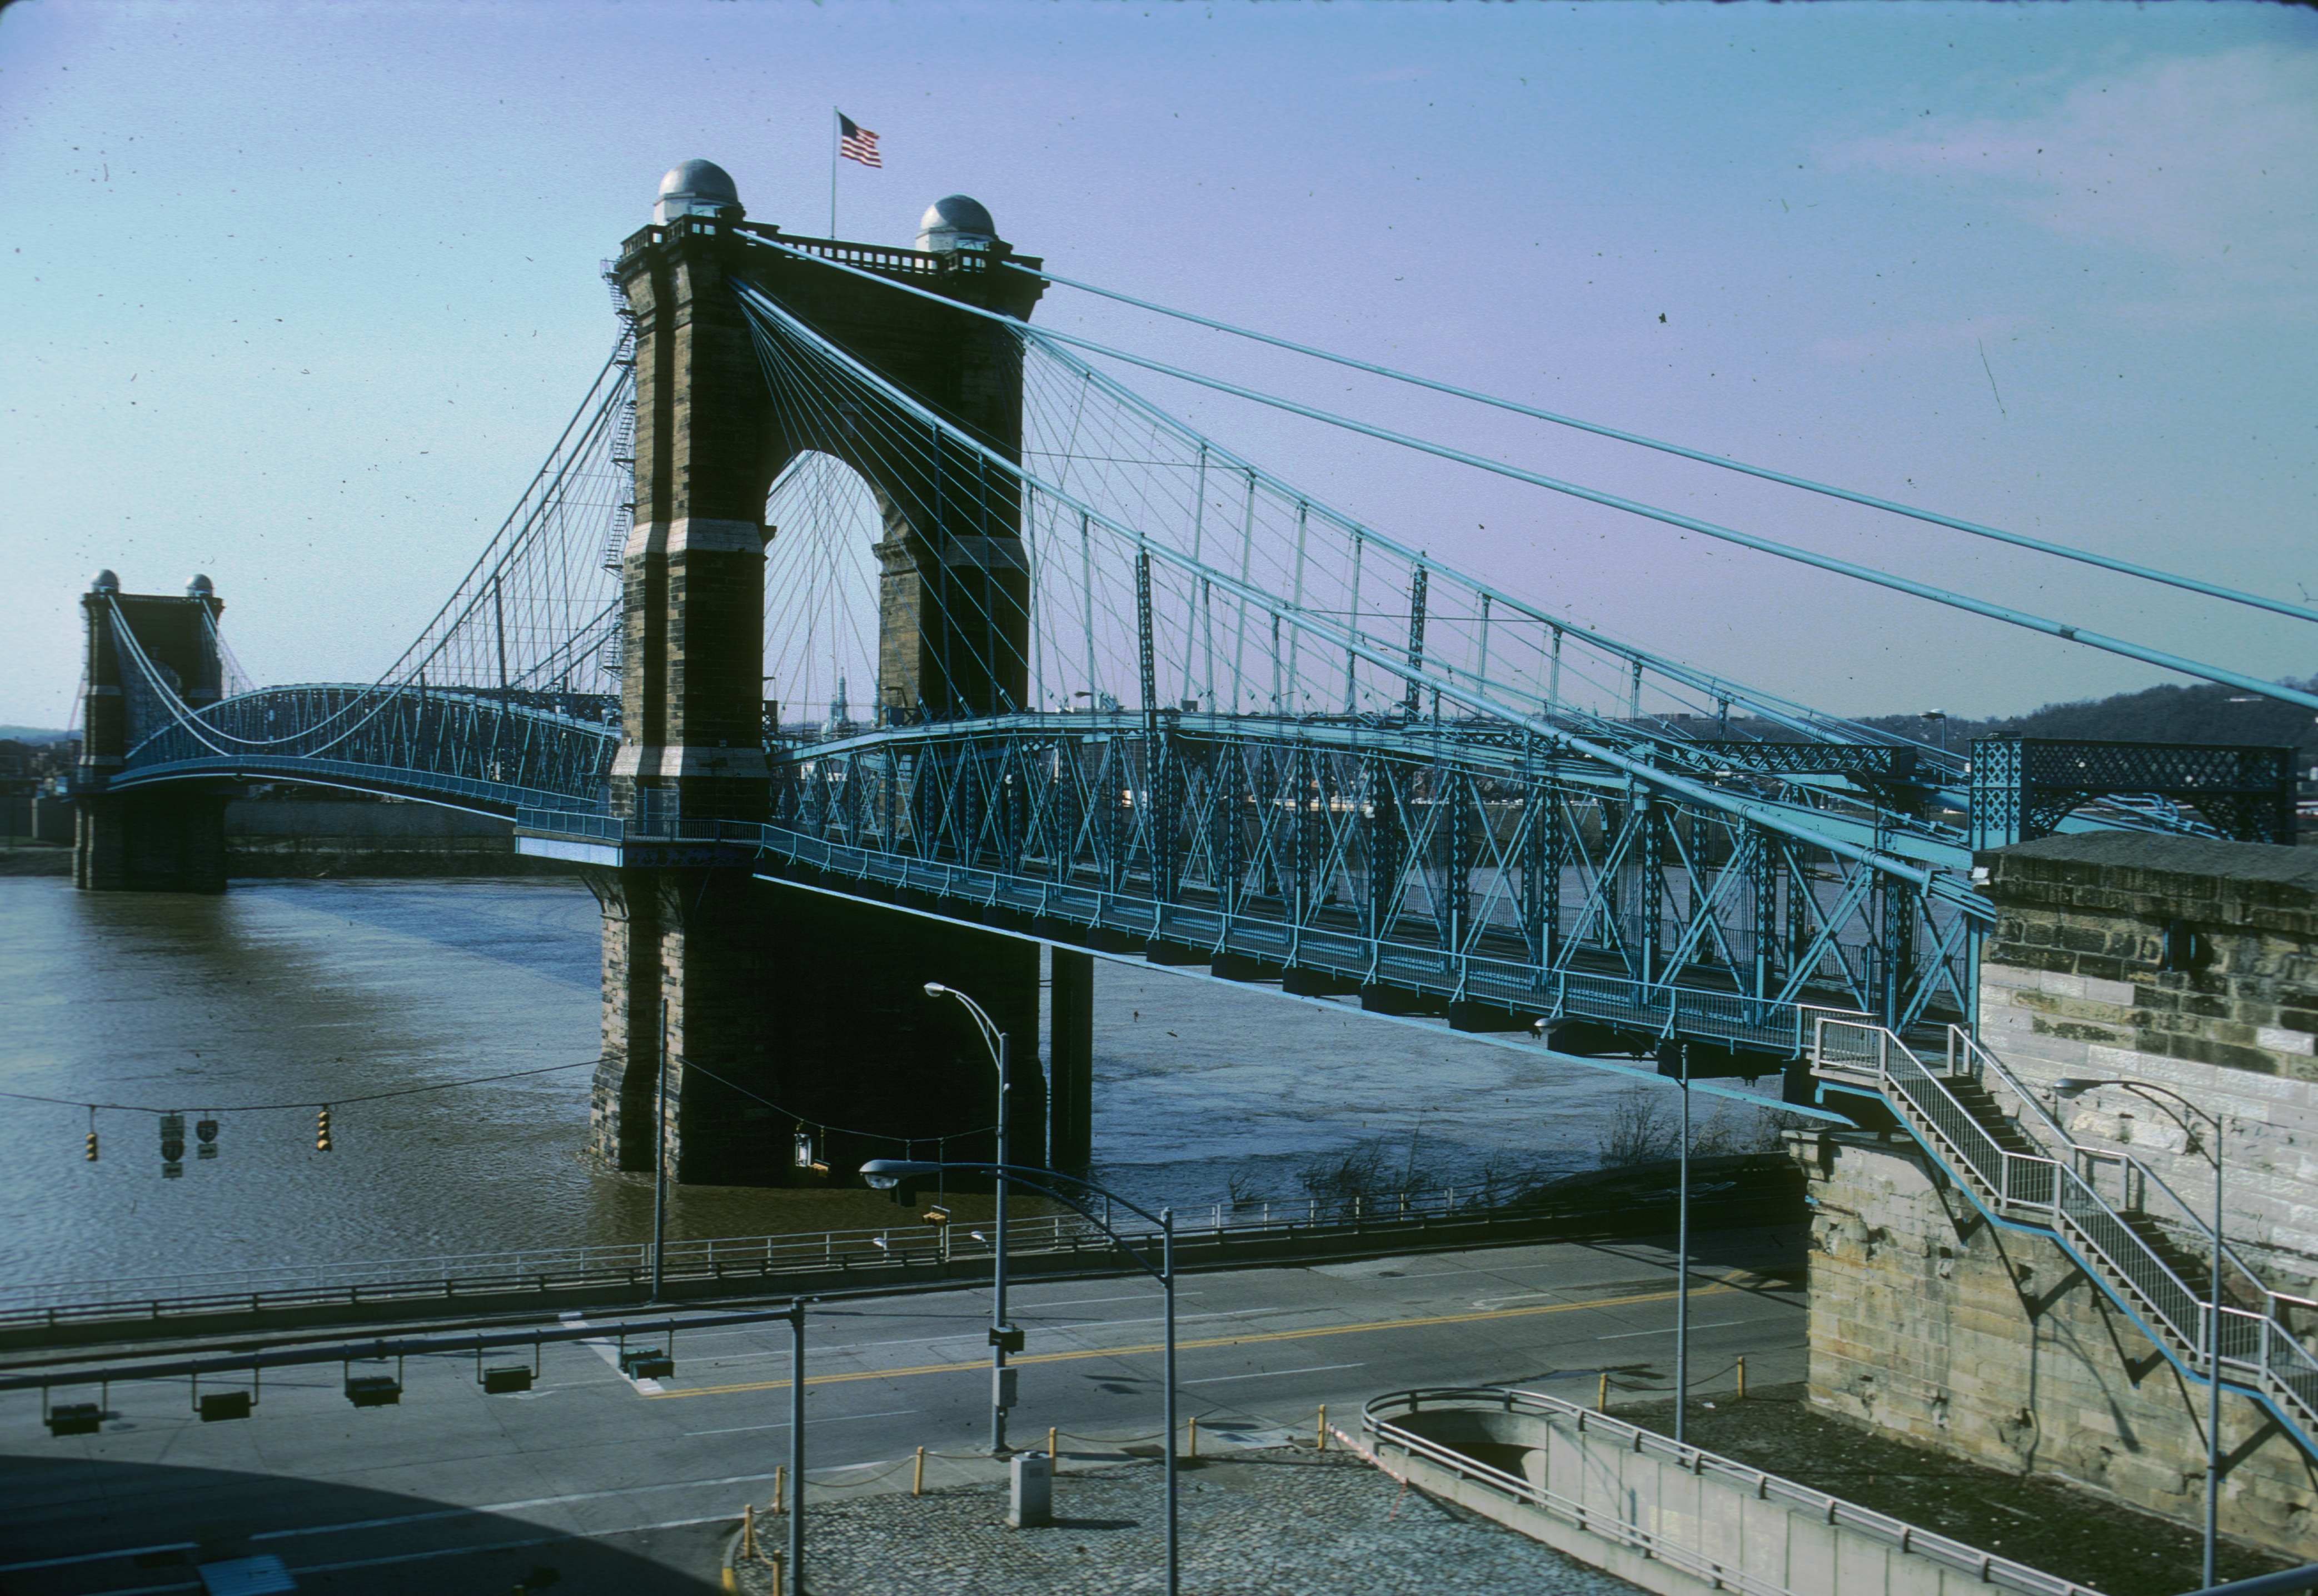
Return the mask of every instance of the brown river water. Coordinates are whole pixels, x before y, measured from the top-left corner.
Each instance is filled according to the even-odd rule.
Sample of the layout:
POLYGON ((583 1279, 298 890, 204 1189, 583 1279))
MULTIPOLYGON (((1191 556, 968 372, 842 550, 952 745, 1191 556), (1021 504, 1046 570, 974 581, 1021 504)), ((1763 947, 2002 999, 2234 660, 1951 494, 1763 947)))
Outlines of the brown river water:
MULTIPOLYGON (((238 882, 222 896, 79 893, 56 877, 0 877, 0 1090, 67 1099, 66 1106, 0 1098, 0 1281, 100 1280, 266 1266, 640 1240, 650 1232, 650 1183, 592 1173, 579 1161, 598 1026, 598 919, 580 883, 560 878, 238 882), (317 1152, 313 1110, 247 1107, 344 1098, 567 1063, 583 1067, 334 1108, 334 1151, 317 1152), (165 1177, 157 1107, 185 1112, 182 1174, 165 1177), (134 1106, 96 1114, 102 1157, 83 1158, 90 1100, 134 1106), (216 1110, 215 1156, 199 1158, 194 1124, 216 1110)), ((1301 1202, 1300 1170, 1371 1140, 1443 1184, 1469 1179, 1490 1161, 1565 1173, 1596 1162, 1604 1116, 1628 1079, 1511 1049, 1187 975, 1101 962, 1096 974, 1095 1178, 1135 1198, 1197 1212, 1239 1193, 1301 1202)), ((678 1188, 669 1220, 674 1236, 738 1235, 802 1228, 797 1197, 740 1188, 678 1188)))

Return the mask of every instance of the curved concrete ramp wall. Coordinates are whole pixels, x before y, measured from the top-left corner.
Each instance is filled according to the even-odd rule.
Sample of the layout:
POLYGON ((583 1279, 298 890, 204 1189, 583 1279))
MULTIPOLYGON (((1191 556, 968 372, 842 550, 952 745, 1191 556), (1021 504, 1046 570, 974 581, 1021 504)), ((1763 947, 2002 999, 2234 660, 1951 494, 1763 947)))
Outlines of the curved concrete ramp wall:
POLYGON ((1721 1590, 1756 1596, 1955 1596, 1992 1587, 2037 1596, 2096 1596, 2088 1589, 1739 1464, 1544 1394, 1492 1387, 1399 1393, 1370 1403, 1363 1421, 1376 1462, 1388 1472, 1643 1588, 1671 1596, 1721 1590))

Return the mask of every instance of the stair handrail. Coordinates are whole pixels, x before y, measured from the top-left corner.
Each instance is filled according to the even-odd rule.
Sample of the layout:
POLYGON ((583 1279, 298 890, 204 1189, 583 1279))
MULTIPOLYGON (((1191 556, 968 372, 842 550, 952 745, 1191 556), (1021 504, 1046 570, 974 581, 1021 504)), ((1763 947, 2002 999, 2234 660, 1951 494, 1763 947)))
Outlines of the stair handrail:
MULTIPOLYGON (((2227 1317, 2256 1321, 2251 1359, 2221 1349, 2221 1360, 2250 1370, 2274 1393, 2280 1393, 2310 1421, 2318 1421, 2318 1360, 2277 1316, 2274 1301, 2262 1315, 2213 1302, 2185 1280, 2069 1161, 2011 1152, 1950 1092, 1940 1072, 1932 1069, 1888 1028, 1870 1023, 1821 1019, 1813 1040, 1813 1068, 1825 1070, 1829 1031, 1867 1032, 1871 1046, 1845 1048, 1833 1070, 1872 1075, 1878 1089, 1927 1145, 1945 1144, 1963 1174, 1990 1192, 1999 1208, 2042 1209, 2054 1235, 2107 1263, 2118 1279, 2192 1356, 2183 1368, 2197 1377, 2210 1349, 2222 1348, 2221 1322, 2227 1317), (2015 1161, 2052 1170, 2050 1196, 2012 1196, 2010 1175, 2015 1161), (1918 1077, 1944 1102, 1952 1124, 1945 1127, 1911 1087, 1918 1077), (1967 1139, 1983 1144, 1998 1160, 1995 1178, 1968 1153, 1967 1139), (1895 1074, 1894 1054, 1905 1065, 1895 1074), (1959 1137, 1965 1125, 1977 1136, 1959 1137)), ((1970 1073, 1963 1063, 1995 1062, 1976 1042, 1961 1062, 1952 1043, 1945 1062, 1953 1073, 1970 1073)), ((2005 1072, 2007 1084, 2017 1093, 2019 1085, 2005 1072)))
POLYGON ((1830 1033, 1860 1032, 1871 1045, 1862 1052, 1873 1063, 1864 1067, 1848 1060, 1838 1066, 1871 1075, 1879 1091, 1912 1107, 1924 1133, 1944 1143, 1957 1163, 1981 1184, 1999 1208, 2025 1206, 2044 1211, 2053 1208, 2053 1177, 2039 1178, 2041 1171, 2058 1169, 2055 1160, 2007 1150, 1949 1089, 1940 1071, 1932 1068, 1891 1029, 1870 1020, 1819 1019, 1813 1043, 1814 1068, 1822 1066, 1830 1033))
MULTIPOLYGON (((2204 1248, 2212 1249, 2215 1234, 2209 1218, 2192 1206, 2160 1173, 2137 1156, 2120 1150, 2089 1147, 2078 1141, 1997 1055, 1963 1030, 1963 1027, 1948 1026, 1953 1050, 1958 1044, 1980 1069, 1992 1072, 2017 1098, 2029 1106, 2055 1139, 2077 1155, 2126 1166, 2140 1179, 2144 1192, 2152 1188, 2163 1193, 2178 1213, 2151 1215, 2185 1226, 2196 1233, 2204 1248)), ((2224 1236, 2221 1244, 2224 1258, 2264 1302, 2267 1317, 2278 1318, 2277 1294, 2224 1236)))

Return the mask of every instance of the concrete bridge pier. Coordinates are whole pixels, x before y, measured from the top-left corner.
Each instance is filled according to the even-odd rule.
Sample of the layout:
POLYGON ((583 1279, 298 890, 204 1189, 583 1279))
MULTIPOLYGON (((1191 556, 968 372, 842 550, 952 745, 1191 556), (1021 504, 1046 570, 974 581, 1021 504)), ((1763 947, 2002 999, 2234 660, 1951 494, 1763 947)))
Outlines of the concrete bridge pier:
POLYGON ((668 1063, 664 1130, 672 1179, 691 1185, 849 1185, 863 1161, 885 1155, 984 1161, 994 1155, 996 1080, 987 1047, 961 1005, 925 996, 932 981, 970 994, 1010 1037, 1011 1152, 1017 1162, 1044 1163, 1049 1150, 1083 1166, 1086 1156, 1091 978, 1058 976, 1056 1036, 1041 1050, 1040 954, 1038 944, 753 878, 739 869, 621 869, 587 873, 604 913, 603 1050, 593 1093, 588 1156, 601 1167, 636 1173, 652 1170, 664 1022, 668 1063), (1054 1057, 1057 1088, 1069 1093, 1060 1134, 1051 1136, 1043 1051, 1054 1057))
POLYGON ((224 675, 215 624, 224 607, 207 577, 196 575, 183 596, 123 594, 114 572, 100 571, 82 600, 86 643, 83 748, 76 779, 75 883, 85 891, 223 892, 226 885, 224 810, 232 790, 228 784, 174 784, 159 792, 108 792, 135 743, 164 727, 161 694, 173 693, 194 713, 218 702, 224 675))

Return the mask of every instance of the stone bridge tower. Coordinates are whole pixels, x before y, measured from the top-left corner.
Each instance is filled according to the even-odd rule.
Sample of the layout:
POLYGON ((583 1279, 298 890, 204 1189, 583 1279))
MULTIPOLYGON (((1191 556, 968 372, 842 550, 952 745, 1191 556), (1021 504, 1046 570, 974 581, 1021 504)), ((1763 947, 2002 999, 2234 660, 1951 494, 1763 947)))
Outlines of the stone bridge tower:
POLYGON ((206 576, 195 575, 184 596, 122 594, 115 573, 100 570, 82 600, 86 638, 83 744, 76 776, 75 882, 81 890, 223 892, 226 883, 223 816, 229 789, 225 784, 174 784, 154 792, 107 792, 136 741, 162 727, 152 720, 164 713, 131 659, 130 639, 163 679, 160 685, 196 712, 219 700, 224 674, 216 626, 224 606, 206 576))
MULTIPOLYGON (((1024 1158, 1047 1145, 1039 1051, 1040 973, 1037 946, 753 879, 746 853, 715 846, 713 821, 761 821, 768 812, 762 663, 767 493, 786 463, 805 450, 838 456, 866 479, 882 510, 878 717, 888 723, 1003 712, 1023 706, 1027 582, 1017 488, 954 444, 922 449, 905 465, 864 441, 903 422, 892 415, 775 396, 735 291, 747 283, 1003 458, 1020 459, 1022 400, 1020 346, 1002 327, 762 247, 779 229, 748 223, 731 177, 710 162, 687 161, 664 179, 653 225, 627 239, 613 271, 635 319, 635 515, 624 560, 623 742, 613 770, 613 807, 629 824, 619 867, 590 872, 605 915, 604 1049, 595 1094, 591 1152, 608 1167, 649 1170, 665 1026, 669 1144, 678 1179, 715 1184, 835 1179, 912 1136, 920 1156, 987 1157, 990 1138, 966 1134, 992 1123, 993 1071, 961 1011, 922 996, 929 980, 971 992, 1013 1038, 1014 1145, 1024 1158)), ((920 250, 782 239, 966 304, 1026 318, 1041 291, 1035 276, 995 269, 1011 253, 980 204, 955 196, 930 210, 920 250)), ((1083 961, 1071 961, 1068 1002, 1083 1059, 1083 961)), ((1081 1128, 1057 1139, 1063 1150, 1084 1145, 1081 1128)))

